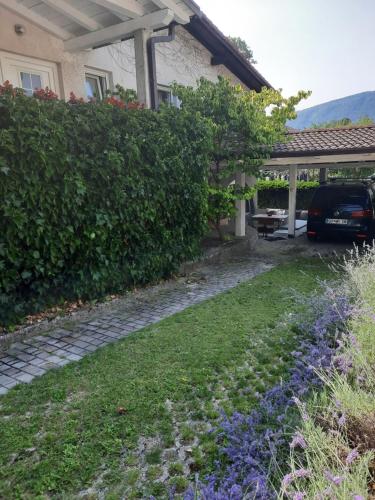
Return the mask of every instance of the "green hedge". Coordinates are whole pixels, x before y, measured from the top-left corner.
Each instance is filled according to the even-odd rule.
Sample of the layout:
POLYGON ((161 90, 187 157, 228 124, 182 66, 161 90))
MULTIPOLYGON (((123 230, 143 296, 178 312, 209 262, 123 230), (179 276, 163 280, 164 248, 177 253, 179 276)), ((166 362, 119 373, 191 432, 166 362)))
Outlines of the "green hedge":
POLYGON ((0 324, 7 324, 26 314, 65 298, 92 298, 123 289, 130 285, 147 283, 168 276, 176 270, 180 263, 195 256, 199 250, 199 243, 206 227, 207 184, 206 180, 210 131, 200 117, 172 108, 165 108, 157 113, 147 110, 125 110, 109 104, 69 104, 62 101, 46 101, 14 95, 9 91, 0 97, 0 324))
MULTIPOLYGON (((289 181, 279 180, 269 181, 261 180, 257 182, 258 196, 258 204, 259 208, 273 208, 288 209, 288 199, 289 181)), ((315 190, 319 185, 319 183, 314 181, 297 181, 297 209, 308 209, 315 190)))

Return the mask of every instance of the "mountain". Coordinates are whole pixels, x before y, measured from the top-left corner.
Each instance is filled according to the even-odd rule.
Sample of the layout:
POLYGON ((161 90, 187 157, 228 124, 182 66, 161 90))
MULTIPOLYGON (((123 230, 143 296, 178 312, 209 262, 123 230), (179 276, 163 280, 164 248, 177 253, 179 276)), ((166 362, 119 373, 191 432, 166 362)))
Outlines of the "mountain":
POLYGON ((341 119, 348 118, 355 122, 366 115, 375 122, 375 91, 368 91, 338 99, 299 111, 297 119, 288 122, 287 125, 293 128, 300 129, 308 128, 315 124, 319 124, 341 119))

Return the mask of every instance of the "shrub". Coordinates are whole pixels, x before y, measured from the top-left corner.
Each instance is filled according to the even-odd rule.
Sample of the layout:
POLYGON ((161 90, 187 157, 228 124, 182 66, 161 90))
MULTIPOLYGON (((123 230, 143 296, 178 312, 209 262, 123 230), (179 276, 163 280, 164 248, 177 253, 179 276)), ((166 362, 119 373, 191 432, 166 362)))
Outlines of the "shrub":
POLYGON ((5 85, 0 87, 0 301, 0 324, 6 324, 61 298, 95 298, 105 293, 124 289, 130 285, 146 283, 171 275, 181 262, 196 255, 206 226, 207 188, 206 184, 210 130, 205 121, 189 111, 165 107, 158 113, 140 109, 123 109, 108 102, 88 103, 72 100, 73 104, 51 99, 26 98, 18 89, 5 85))
MULTIPOLYGON (((284 180, 279 180, 269 181, 261 180, 257 182, 258 196, 258 204, 260 208, 273 208, 288 209, 288 198, 289 182, 284 180)), ((312 199, 315 190, 319 185, 319 183, 314 181, 297 181, 297 209, 308 209, 312 199)))

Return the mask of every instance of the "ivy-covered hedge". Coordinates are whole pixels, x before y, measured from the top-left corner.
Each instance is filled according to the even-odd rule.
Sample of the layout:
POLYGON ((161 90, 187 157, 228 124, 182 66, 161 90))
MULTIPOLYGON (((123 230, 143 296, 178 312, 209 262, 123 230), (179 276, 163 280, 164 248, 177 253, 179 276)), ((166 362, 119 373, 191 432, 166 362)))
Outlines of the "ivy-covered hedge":
POLYGON ((176 270, 181 262, 196 255, 206 226, 207 186, 206 182, 210 131, 203 120, 185 111, 165 107, 158 113, 140 109, 121 109, 112 103, 66 103, 62 101, 25 97, 3 88, 0 105, 0 324, 8 324, 22 316, 63 298, 91 298, 123 289, 133 284, 143 284, 168 276, 176 270))
MULTIPOLYGON (((288 209, 288 198, 289 182, 282 180, 267 181, 263 180, 259 180, 257 184, 258 194, 258 204, 259 208, 273 208, 288 209)), ((297 181, 297 209, 308 209, 315 190, 319 185, 319 183, 314 181, 297 181)))

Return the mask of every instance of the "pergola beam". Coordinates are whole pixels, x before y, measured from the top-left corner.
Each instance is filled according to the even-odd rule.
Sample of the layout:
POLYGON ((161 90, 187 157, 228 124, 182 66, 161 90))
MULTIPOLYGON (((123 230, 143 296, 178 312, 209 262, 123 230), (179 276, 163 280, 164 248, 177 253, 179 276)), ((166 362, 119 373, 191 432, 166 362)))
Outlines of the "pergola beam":
POLYGON ((133 19, 90 33, 71 39, 65 42, 65 50, 72 52, 98 47, 105 45, 130 36, 140 29, 159 29, 167 26, 174 20, 174 13, 168 9, 164 9, 144 16, 133 19))
POLYGON ((72 20, 86 29, 90 31, 95 31, 103 27, 93 19, 88 16, 81 11, 65 1, 66 0, 43 0, 43 3, 47 5, 65 16, 72 20))
POLYGON ((101 6, 106 8, 121 18, 129 17, 133 18, 145 16, 147 12, 143 5, 135 0, 90 0, 101 6))
POLYGON ((183 9, 173 0, 152 0, 154 4, 156 4, 159 8, 163 9, 165 8, 169 9, 174 12, 176 21, 181 24, 186 24, 190 22, 190 17, 188 13, 183 9))
POLYGON ((319 168, 318 165, 327 165, 340 164, 340 169, 342 164, 346 164, 353 167, 355 163, 375 162, 375 152, 369 152, 367 153, 357 153, 343 154, 327 155, 305 156, 296 156, 273 158, 266 161, 262 168, 263 169, 283 169, 287 168, 291 165, 303 165, 303 168, 319 168))
POLYGON ((31 22, 44 30, 57 37, 63 40, 67 40, 71 37, 71 33, 59 27, 42 16, 37 14, 28 8, 23 5, 16 2, 16 0, 0 0, 0 5, 6 8, 16 14, 31 22))

